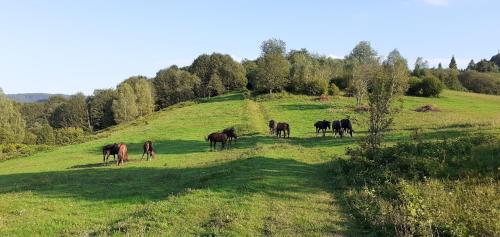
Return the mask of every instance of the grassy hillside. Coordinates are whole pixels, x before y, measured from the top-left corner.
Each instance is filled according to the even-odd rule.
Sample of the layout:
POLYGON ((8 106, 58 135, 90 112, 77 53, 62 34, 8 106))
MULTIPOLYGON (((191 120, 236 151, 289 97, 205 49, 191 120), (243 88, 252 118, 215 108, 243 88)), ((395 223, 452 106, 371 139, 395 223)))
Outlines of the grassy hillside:
MULTIPOLYGON (((17 235, 23 236, 40 235, 162 235, 173 236, 206 235, 289 236, 296 235, 320 236, 341 235, 359 235, 370 233, 352 219, 351 209, 346 205, 343 189, 332 176, 336 159, 344 159, 345 148, 353 145, 366 131, 366 114, 353 112, 354 99, 348 98, 336 98, 328 102, 321 102, 312 97, 281 95, 259 97, 254 100, 244 99, 240 93, 214 98, 208 103, 184 103, 130 124, 119 126, 99 135, 98 139, 82 144, 64 147, 51 151, 0 163, 0 236, 17 235), (313 124, 316 120, 340 118, 349 117, 354 120, 355 137, 350 138, 315 137, 313 124), (208 144, 204 139, 207 133, 235 125, 242 136, 232 148, 224 151, 210 152, 208 144), (131 161, 122 167, 102 165, 101 145, 121 141, 127 144, 131 161), (267 134, 267 122, 270 118, 291 123, 291 140, 277 139, 267 134), (155 142, 158 158, 149 162, 140 160, 143 142, 150 139, 155 142)), ((406 97, 402 112, 397 118, 388 139, 389 143, 408 139, 418 128, 429 140, 462 136, 480 131, 500 136, 500 97, 458 92, 446 91, 441 98, 406 97), (432 103, 442 112, 424 113, 413 112, 413 108, 432 103)))

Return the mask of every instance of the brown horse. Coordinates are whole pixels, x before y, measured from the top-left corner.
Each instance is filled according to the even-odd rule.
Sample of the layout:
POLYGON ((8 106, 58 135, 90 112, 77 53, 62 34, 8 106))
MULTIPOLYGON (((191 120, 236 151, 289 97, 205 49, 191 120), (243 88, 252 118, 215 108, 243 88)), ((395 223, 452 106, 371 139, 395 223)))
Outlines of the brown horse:
POLYGON ((276 131, 276 124, 275 120, 270 120, 268 124, 269 129, 270 133, 270 134, 274 134, 276 131))
POLYGON ((231 145, 233 139, 235 139, 235 142, 237 138, 238 138, 234 127, 229 127, 231 128, 227 128, 222 131, 222 133, 226 134, 229 140, 229 145, 231 145))
POLYGON ((288 137, 289 139, 290 133, 290 127, 288 123, 284 122, 278 122, 276 126, 276 135, 279 137, 281 137, 281 133, 283 132, 283 138, 288 137))
POLYGON ((116 144, 109 144, 103 147, 102 151, 103 155, 103 163, 107 164, 109 156, 113 154, 114 160, 116 160, 116 156, 114 155, 118 154, 118 144, 114 143, 116 144))
POLYGON ((217 132, 207 135, 209 136, 205 139, 208 141, 210 141, 210 148, 212 151, 212 146, 213 144, 213 148, 216 149, 216 145, 218 141, 219 142, 221 143, 221 151, 224 147, 225 148, 228 138, 228 137, 226 134, 218 132, 217 132))
POLYGON ((126 145, 122 143, 118 145, 118 154, 117 152, 118 157, 117 161, 117 165, 123 164, 125 162, 123 161, 128 161, 128 150, 126 145))
POLYGON ((153 159, 155 155, 155 151, 154 150, 152 141, 149 140, 145 142, 143 146, 143 153, 141 159, 142 160, 144 156, 144 154, 146 154, 148 162, 150 160, 150 156, 152 160, 153 159))

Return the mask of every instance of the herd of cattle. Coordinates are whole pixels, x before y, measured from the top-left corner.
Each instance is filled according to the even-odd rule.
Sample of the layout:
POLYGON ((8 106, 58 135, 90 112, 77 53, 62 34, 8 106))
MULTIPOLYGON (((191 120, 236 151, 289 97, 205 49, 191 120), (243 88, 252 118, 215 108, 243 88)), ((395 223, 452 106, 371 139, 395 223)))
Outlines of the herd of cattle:
MULTIPOLYGON (((352 124, 349 119, 343 119, 341 120, 334 120, 331 124, 328 120, 318 121, 314 124, 317 136, 321 131, 324 137, 327 131, 331 128, 334 137, 338 134, 342 139, 344 133, 348 133, 352 137, 353 132, 352 124)), ((104 146, 102 150, 103 154, 103 163, 107 165, 109 156, 113 155, 117 165, 123 164, 126 161, 128 161, 128 150, 126 144, 121 143, 119 144, 115 143, 104 146), (117 155, 119 159, 115 159, 117 155)), ((227 144, 231 145, 232 141, 238 138, 234 127, 224 129, 220 132, 213 132, 207 136, 206 141, 210 141, 210 149, 216 149, 216 144, 221 142, 221 149, 225 148, 227 144)), ((274 120, 270 120, 268 124, 270 134, 275 134, 277 137, 290 138, 290 125, 285 122, 277 122, 274 120)), ((145 141, 143 147, 143 153, 141 159, 142 160, 145 154, 148 161, 154 158, 155 152, 152 141, 145 141)))

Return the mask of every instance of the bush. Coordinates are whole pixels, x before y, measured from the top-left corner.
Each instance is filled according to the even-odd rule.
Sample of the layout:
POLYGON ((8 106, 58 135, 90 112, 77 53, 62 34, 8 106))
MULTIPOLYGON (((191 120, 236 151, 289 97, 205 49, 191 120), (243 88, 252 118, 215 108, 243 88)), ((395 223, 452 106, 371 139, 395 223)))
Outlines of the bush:
POLYGON ((500 73, 484 73, 472 71, 467 71, 459 75, 459 79, 463 86, 467 89, 474 92, 479 93, 492 94, 496 95, 500 95, 500 73))
POLYGON ((67 128, 63 128, 57 129, 54 131, 55 137, 55 143, 58 145, 62 145, 73 144, 81 142, 85 140, 85 134, 82 128, 68 127, 67 128))
POLYGON ((52 127, 48 124, 44 124, 39 128, 33 130, 33 132, 37 137, 36 144, 42 144, 53 145, 55 141, 54 132, 52 127))
POLYGON ((348 84, 349 79, 346 77, 336 77, 330 80, 331 85, 332 84, 334 84, 339 87, 338 88, 342 89, 346 89, 347 88, 349 83, 348 84))
POLYGON ((324 94, 327 90, 328 85, 327 81, 319 79, 315 79, 317 80, 313 80, 305 82, 302 89, 302 93, 309 95, 318 96, 324 94))
POLYGON ((416 77, 411 77, 409 81, 409 86, 407 91, 406 94, 412 96, 422 96, 422 81, 420 78, 416 77))
POLYGON ((336 85, 335 83, 331 83, 330 87, 328 89, 328 95, 333 96, 339 96, 340 94, 340 90, 336 85))
POLYGON ((421 86, 422 92, 422 96, 427 97, 438 97, 444 88, 444 84, 438 79, 434 77, 427 77, 422 80, 421 86))
POLYGON ((498 145, 499 140, 494 137, 485 135, 474 135, 465 137, 440 141, 422 142, 416 136, 414 141, 401 143, 381 150, 373 160, 366 159, 362 150, 348 149, 351 159, 340 160, 340 165, 335 165, 342 174, 337 175, 346 184, 344 197, 354 216, 367 226, 373 232, 381 236, 497 236, 500 232, 497 222, 499 215, 490 207, 500 205, 497 175, 498 160, 496 155, 500 149, 498 145))
POLYGON ((5 145, 0 145, 0 161, 2 160, 6 160, 15 158, 19 157, 28 156, 41 151, 46 151, 50 149, 51 147, 44 145, 37 145, 15 144, 3 144, 5 145))
POLYGON ((37 140, 37 136, 34 133, 27 131, 26 130, 25 135, 23 143, 25 144, 32 145, 36 144, 37 140))
POLYGON ((441 93, 444 88, 444 84, 438 79, 432 76, 428 76, 430 77, 425 77, 423 80, 417 77, 414 77, 410 78, 409 85, 408 89, 406 93, 408 95, 414 96, 433 97, 437 97, 441 93))

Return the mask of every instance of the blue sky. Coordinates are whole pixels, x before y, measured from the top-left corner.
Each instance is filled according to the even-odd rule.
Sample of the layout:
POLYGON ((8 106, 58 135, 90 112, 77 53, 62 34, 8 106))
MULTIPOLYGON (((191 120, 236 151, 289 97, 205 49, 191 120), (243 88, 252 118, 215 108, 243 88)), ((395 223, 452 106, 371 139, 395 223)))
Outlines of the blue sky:
POLYGON ((256 58, 259 54, 260 42, 270 38, 279 38, 285 41, 288 49, 306 48, 313 52, 343 58, 360 40, 368 40, 381 56, 396 48, 408 59, 411 68, 417 56, 423 56, 432 66, 443 60, 443 65, 447 65, 452 54, 462 67, 471 59, 491 58, 500 48, 500 29, 497 21, 500 5, 499 0, 429 0, 373 1, 369 0, 337 1, 260 1, 221 1, 100 1, 96 0, 76 1, 0 1, 0 86, 7 93, 40 92, 73 94, 80 91, 90 95, 95 88, 112 88, 121 81, 132 75, 154 76, 157 71, 172 64, 189 65, 195 57, 203 53, 221 52, 232 55, 235 59, 256 58))

